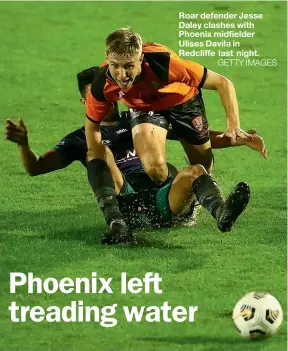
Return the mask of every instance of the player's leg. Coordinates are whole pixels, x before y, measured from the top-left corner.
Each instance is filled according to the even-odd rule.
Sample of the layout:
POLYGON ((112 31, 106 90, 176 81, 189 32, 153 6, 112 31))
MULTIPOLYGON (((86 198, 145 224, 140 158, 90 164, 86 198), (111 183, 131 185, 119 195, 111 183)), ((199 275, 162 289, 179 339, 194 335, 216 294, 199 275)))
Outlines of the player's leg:
POLYGON ((123 177, 121 172, 117 166, 115 162, 115 160, 113 154, 110 149, 106 146, 105 147, 105 160, 110 170, 114 184, 114 186, 116 194, 117 195, 119 194, 123 186, 123 177))
POLYGON ((248 183, 241 182, 236 185, 225 201, 222 196, 220 189, 212 177, 208 174, 203 174, 193 181, 192 188, 196 196, 199 203, 211 213, 211 214, 217 221, 218 228, 223 232, 231 231, 232 227, 236 220, 246 207, 250 198, 250 189, 248 183))
MULTIPOLYGON (((249 201, 250 195, 250 190, 248 184, 242 182, 242 183, 237 184, 228 197, 225 202, 221 194, 221 190, 216 182, 206 171, 206 170, 210 171, 212 167, 213 159, 211 154, 211 166, 206 168, 205 172, 192 181, 192 190, 195 194, 198 201, 204 208, 206 208, 217 221, 218 228, 223 232, 231 231, 232 227, 236 220, 246 207, 249 201)), ((199 150, 191 145, 185 143, 185 151, 190 157, 197 155, 199 150), (189 153, 186 151, 189 150, 189 153)), ((195 163, 195 158, 190 158, 189 161, 195 163)))
POLYGON ((175 178, 172 183, 166 185, 159 189, 156 198, 156 206, 157 210, 160 214, 162 219, 162 223, 171 223, 177 217, 179 218, 189 213, 189 216, 192 216, 194 205, 191 213, 191 208, 192 202, 196 200, 196 195, 192 187, 193 182, 202 175, 207 173, 205 169, 202 165, 193 165, 185 168, 180 171, 175 178))
POLYGON ((153 112, 149 113, 136 111, 131 112, 132 118, 132 134, 134 146, 137 154, 140 159, 144 169, 148 176, 157 184, 161 184, 175 176, 175 167, 168 165, 167 167, 166 158, 165 147, 168 124, 165 118, 159 115, 154 115, 153 112))
POLYGON ((189 204, 189 200, 193 201, 193 194, 195 194, 198 201, 204 208, 206 208, 217 221, 218 227, 223 233, 231 230, 234 223, 246 207, 249 201, 250 195, 250 190, 248 184, 244 183, 237 184, 228 197, 226 202, 222 196, 220 189, 214 179, 210 176, 202 165, 194 165, 186 168, 183 172, 181 171, 175 179, 171 188, 171 194, 169 194, 169 204, 172 212, 176 214, 181 213, 186 204, 189 204), (180 201, 184 201, 183 208, 180 201), (189 191, 186 189, 189 189, 189 183, 191 187, 189 191), (188 195, 185 195, 186 190, 188 195))
POLYGON ((166 185, 159 190, 156 198, 157 208, 164 220, 168 221, 172 215, 178 216, 184 213, 188 209, 192 202, 196 197, 199 203, 210 212, 213 217, 217 220, 218 228, 223 232, 231 230, 236 220, 246 207, 248 203, 250 193, 249 186, 245 183, 239 183, 233 190, 225 201, 216 182, 207 172, 202 165, 196 165, 187 167, 178 173, 171 186, 166 185))
POLYGON ((109 147, 105 146, 105 161, 110 171, 114 185, 114 188, 116 195, 122 194, 121 195, 130 193, 134 191, 131 185, 129 184, 116 164, 114 156, 112 152, 109 148, 109 147))
POLYGON ((203 144, 199 145, 194 145, 181 138, 180 141, 184 149, 188 159, 190 165, 195 165, 199 164, 203 165, 207 172, 211 173, 213 166, 213 154, 212 152, 210 140, 207 141, 203 144))
POLYGON ((104 160, 96 159, 95 158, 92 170, 90 166, 89 180, 95 193, 98 202, 109 228, 102 236, 102 244, 112 244, 125 243, 132 240, 132 234, 123 219, 123 216, 119 208, 117 197, 120 193, 124 193, 129 190, 129 185, 116 165, 113 154, 107 146, 104 146, 105 150, 104 156, 104 160), (91 176, 92 172, 97 177, 91 176))
POLYGON ((161 183, 165 181, 168 175, 168 169, 166 163, 165 146, 167 130, 149 123, 143 123, 137 125, 133 127, 132 131, 133 141, 136 152, 140 159, 144 169, 149 177, 156 183, 161 183))
POLYGON ((170 122, 174 132, 182 144, 189 161, 191 165, 199 164, 203 165, 208 172, 211 172, 213 165, 213 156, 211 146, 208 126, 208 122, 206 116, 204 103, 201 94, 199 94, 182 104, 169 109, 165 111, 165 116, 170 122))
POLYGON ((194 166, 189 166, 181 170, 178 174, 174 180, 172 184, 169 192, 168 199, 170 209, 173 214, 178 216, 186 212, 190 208, 191 204, 196 198, 196 196, 192 188, 192 182, 196 179, 201 175, 207 173, 202 165, 196 165, 194 166))
MULTIPOLYGON (((200 93, 198 95, 181 105, 169 109, 169 119, 174 130, 181 142, 184 148, 190 163, 193 164, 200 164, 205 167, 206 171, 210 172, 213 164, 213 156, 211 148, 208 126, 208 122, 206 118, 204 104, 200 93)), ((217 219, 219 229, 222 231, 227 231, 231 230, 232 226, 236 219, 245 208, 249 200, 250 191, 247 183, 239 183, 232 192, 224 204, 219 187, 213 178, 208 174, 203 174, 193 182, 193 191, 195 192, 198 202, 210 212, 213 217, 217 219)))
POLYGON ((188 166, 178 174, 172 183, 167 184, 159 189, 153 189, 141 191, 137 193, 119 197, 119 206, 126 222, 135 228, 154 226, 160 227, 170 225, 176 216, 180 216, 188 210, 192 201, 196 198, 201 205, 208 210, 217 221, 218 227, 221 231, 230 231, 236 220, 246 207, 249 199, 249 187, 244 183, 240 183, 236 186, 228 197, 226 201, 222 196, 216 183, 210 175, 208 175, 205 169, 202 165, 188 166))

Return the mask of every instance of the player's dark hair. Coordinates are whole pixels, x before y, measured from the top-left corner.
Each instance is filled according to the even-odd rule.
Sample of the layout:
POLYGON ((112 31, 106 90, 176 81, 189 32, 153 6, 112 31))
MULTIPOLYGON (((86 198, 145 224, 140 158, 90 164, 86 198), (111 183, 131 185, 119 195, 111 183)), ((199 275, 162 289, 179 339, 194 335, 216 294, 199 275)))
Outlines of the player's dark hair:
POLYGON ((84 99, 86 92, 86 87, 88 84, 92 84, 95 75, 99 68, 100 67, 95 66, 90 68, 89 68, 82 71, 77 74, 77 79, 79 92, 84 99))
POLYGON ((109 55, 109 53, 114 53, 120 55, 134 55, 142 52, 142 40, 141 36, 137 33, 132 31, 130 27, 121 28, 109 34, 105 41, 106 47, 106 55, 109 55))

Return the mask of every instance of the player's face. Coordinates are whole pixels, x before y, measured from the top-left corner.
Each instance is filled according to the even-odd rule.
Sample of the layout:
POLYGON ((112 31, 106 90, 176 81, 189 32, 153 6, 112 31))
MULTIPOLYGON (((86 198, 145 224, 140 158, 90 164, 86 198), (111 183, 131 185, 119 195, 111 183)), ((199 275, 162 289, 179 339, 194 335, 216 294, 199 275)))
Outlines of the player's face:
POLYGON ((135 79, 141 72, 141 66, 143 59, 143 55, 139 54, 126 56, 127 55, 121 55, 113 53, 110 53, 106 58, 109 65, 109 70, 111 75, 121 89, 127 89, 131 88, 133 83, 135 79))

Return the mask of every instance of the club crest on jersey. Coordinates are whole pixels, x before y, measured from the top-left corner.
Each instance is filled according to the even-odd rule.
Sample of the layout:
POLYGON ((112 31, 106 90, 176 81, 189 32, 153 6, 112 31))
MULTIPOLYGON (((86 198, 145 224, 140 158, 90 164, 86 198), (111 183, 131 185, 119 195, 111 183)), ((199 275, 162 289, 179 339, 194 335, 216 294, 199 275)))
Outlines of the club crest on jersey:
POLYGON ((202 116, 199 116, 195 117, 192 121, 192 123, 195 129, 200 132, 203 130, 203 121, 202 116))

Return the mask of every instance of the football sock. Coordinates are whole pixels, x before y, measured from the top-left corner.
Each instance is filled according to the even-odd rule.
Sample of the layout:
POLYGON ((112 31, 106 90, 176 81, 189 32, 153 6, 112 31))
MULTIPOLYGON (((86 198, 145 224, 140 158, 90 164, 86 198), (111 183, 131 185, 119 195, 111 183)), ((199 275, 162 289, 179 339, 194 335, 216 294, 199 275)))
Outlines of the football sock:
POLYGON ((192 189, 196 195, 198 201, 202 206, 208 210, 215 219, 217 218, 217 210, 220 205, 224 203, 224 200, 222 196, 219 188, 216 182, 210 175, 206 174, 202 174, 202 175, 195 179, 192 184, 192 189))
POLYGON ((91 186, 108 225, 114 220, 122 220, 122 215, 119 209, 118 204, 116 197, 116 193, 114 187, 114 182, 109 168, 105 161, 98 159, 93 159, 87 163, 88 178, 91 186))

